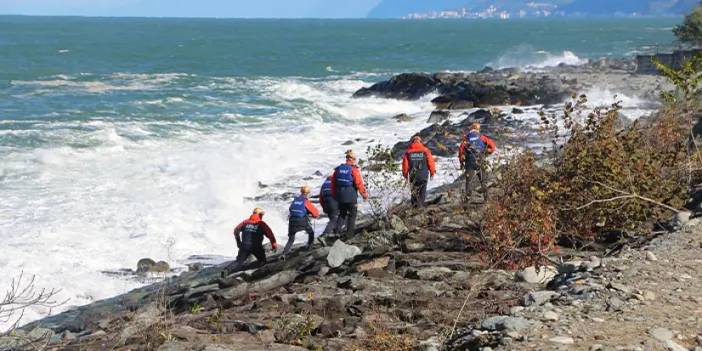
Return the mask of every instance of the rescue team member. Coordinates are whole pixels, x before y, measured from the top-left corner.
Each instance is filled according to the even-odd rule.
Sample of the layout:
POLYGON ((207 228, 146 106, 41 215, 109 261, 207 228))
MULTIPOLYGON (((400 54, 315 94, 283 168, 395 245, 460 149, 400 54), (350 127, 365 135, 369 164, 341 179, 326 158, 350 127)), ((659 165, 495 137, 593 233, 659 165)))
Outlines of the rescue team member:
POLYGON ((339 205, 335 198, 334 200, 332 186, 333 188, 332 177, 330 174, 324 181, 320 190, 319 197, 319 201, 324 213, 328 216, 329 222, 324 230, 323 235, 331 234, 332 233, 336 234, 341 227, 341 221, 338 220, 339 214, 339 205))
POLYGON ((339 218, 345 219, 346 223, 346 236, 353 236, 355 233, 355 225, 358 203, 357 205, 358 192, 362 196, 365 201, 369 198, 359 169, 356 165, 356 157, 352 150, 347 150, 345 154, 346 162, 336 167, 332 177, 332 194, 338 203, 339 207, 339 218))
POLYGON ((320 215, 317 209, 308 198, 308 196, 311 192, 310 187, 305 185, 300 188, 300 195, 294 198, 289 208, 289 218, 288 241, 283 251, 283 255, 287 255, 291 250, 295 240, 296 232, 305 231, 308 235, 308 241, 306 247, 307 250, 311 249, 314 239, 314 231, 311 225, 309 217, 319 218, 320 215))
POLYGON ((411 189, 411 204, 415 207, 423 207, 426 199, 426 192, 428 180, 433 178, 436 173, 435 161, 429 149, 422 144, 422 140, 420 136, 416 135, 411 138, 410 144, 403 157, 402 170, 403 177, 409 181, 411 189))
POLYGON ((480 124, 476 122, 471 125, 471 128, 459 148, 459 161, 462 167, 465 171, 465 195, 469 202, 472 200, 472 195, 474 188, 472 185, 474 177, 477 175, 481 185, 484 200, 487 201, 487 187, 485 181, 486 173, 486 157, 496 151, 496 143, 486 135, 480 133, 480 124))
POLYGON ((234 234, 237 246, 239 251, 235 262, 224 270, 223 274, 227 275, 241 269, 250 255, 253 254, 256 258, 259 264, 262 265, 266 263, 266 258, 263 246, 263 236, 267 237, 271 243, 272 249, 277 250, 277 244, 276 239, 271 229, 262 219, 265 213, 261 208, 255 208, 249 219, 245 220, 235 227, 234 234))

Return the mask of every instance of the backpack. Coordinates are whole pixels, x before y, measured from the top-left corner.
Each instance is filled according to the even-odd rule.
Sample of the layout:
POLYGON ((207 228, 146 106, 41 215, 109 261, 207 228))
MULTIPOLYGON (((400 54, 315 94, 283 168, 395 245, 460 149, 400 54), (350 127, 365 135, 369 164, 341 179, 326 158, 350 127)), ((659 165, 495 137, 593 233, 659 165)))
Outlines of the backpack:
POLYGON ((466 142, 464 152, 469 152, 475 154, 482 154, 487 149, 487 145, 481 138, 481 134, 476 131, 470 131, 466 136, 467 144, 466 142))
POLYGON ((299 196, 294 198, 289 208, 289 216, 295 218, 302 218, 307 216, 307 210, 305 206, 306 198, 302 196, 299 196))

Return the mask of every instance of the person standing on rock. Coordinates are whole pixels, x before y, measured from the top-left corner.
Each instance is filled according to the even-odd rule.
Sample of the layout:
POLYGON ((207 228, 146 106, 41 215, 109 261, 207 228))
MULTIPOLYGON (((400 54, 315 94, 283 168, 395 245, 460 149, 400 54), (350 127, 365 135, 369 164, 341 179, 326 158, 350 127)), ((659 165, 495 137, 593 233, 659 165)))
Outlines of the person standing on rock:
POLYGON ((259 265, 266 264, 266 258, 265 251, 263 247, 263 240, 264 236, 268 238, 271 243, 272 250, 277 250, 277 241, 271 229, 262 219, 265 213, 261 208, 255 208, 249 219, 245 220, 235 227, 234 234, 237 246, 239 251, 235 262, 231 265, 225 268, 224 275, 238 271, 243 267, 249 256, 253 254, 258 261, 259 265))
POLYGON ((319 201, 324 213, 328 216, 329 222, 325 228, 322 235, 332 234, 332 233, 336 234, 340 229, 342 220, 338 220, 339 214, 339 205, 333 195, 333 189, 332 177, 331 175, 325 179, 320 190, 319 197, 319 201))
POLYGON ((310 221, 309 217, 319 218, 320 214, 318 210, 308 198, 311 191, 310 187, 305 185, 300 188, 300 195, 294 198, 289 208, 289 220, 288 241, 283 251, 283 255, 287 255, 291 250, 295 240, 296 232, 305 231, 308 235, 308 240, 306 250, 311 249, 313 244, 315 234, 310 221))
POLYGON ((465 172, 465 195, 468 201, 472 202, 472 195, 474 188, 472 184, 476 174, 481 185, 481 189, 484 197, 484 201, 487 201, 488 192, 485 180, 486 164, 486 157, 496 151, 496 143, 486 135, 480 133, 480 124, 476 122, 471 125, 471 129, 467 134, 459 148, 459 161, 465 172))
POLYGON ((415 207, 419 208, 423 207, 426 199, 426 192, 428 180, 433 178, 436 173, 435 161, 429 149, 425 147, 420 136, 416 135, 411 138, 410 144, 403 157, 402 170, 403 177, 410 183, 411 191, 411 204, 415 207))
MULTIPOLYGON (((350 237, 355 234, 355 224, 358 208, 358 194, 360 193, 364 200, 368 200, 368 195, 359 169, 356 163, 356 156, 352 150, 347 150, 345 154, 346 162, 336 167, 332 177, 332 194, 339 206, 339 218, 343 218, 346 223, 346 236, 350 237)), ((336 223, 332 224, 333 229, 336 223)))

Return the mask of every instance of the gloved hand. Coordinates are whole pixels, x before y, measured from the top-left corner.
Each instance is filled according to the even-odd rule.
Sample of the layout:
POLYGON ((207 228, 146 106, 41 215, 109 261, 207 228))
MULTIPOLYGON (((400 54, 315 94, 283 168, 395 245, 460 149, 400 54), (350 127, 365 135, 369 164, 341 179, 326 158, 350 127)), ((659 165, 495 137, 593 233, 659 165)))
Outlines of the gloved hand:
POLYGON ((278 247, 278 244, 276 242, 272 242, 274 243, 271 243, 271 246, 273 251, 277 251, 278 247))

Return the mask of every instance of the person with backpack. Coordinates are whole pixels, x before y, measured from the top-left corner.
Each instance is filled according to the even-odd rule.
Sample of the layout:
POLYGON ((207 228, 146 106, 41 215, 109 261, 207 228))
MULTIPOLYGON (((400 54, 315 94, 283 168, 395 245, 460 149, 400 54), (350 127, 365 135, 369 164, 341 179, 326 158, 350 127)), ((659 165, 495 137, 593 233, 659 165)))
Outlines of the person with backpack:
POLYGON ((476 122, 471 125, 470 130, 465 137, 459 149, 459 160, 461 167, 465 172, 465 196, 470 202, 472 199, 472 194, 474 189, 472 185, 473 179, 477 176, 480 183, 485 202, 487 200, 488 190, 485 181, 486 166, 485 161, 486 157, 496 151, 496 143, 486 135, 480 133, 480 124, 476 122))
POLYGON ((233 233, 235 237, 236 243, 239 251, 235 262, 223 270, 222 275, 225 276, 240 270, 246 262, 249 256, 253 254, 256 258, 259 264, 262 265, 266 263, 266 258, 265 251, 263 247, 263 240, 264 236, 268 238, 271 243, 272 250, 277 250, 278 247, 276 239, 271 229, 262 219, 265 213, 261 208, 255 208, 251 216, 236 226, 233 233))
POLYGON ((318 210, 307 197, 311 192, 310 187, 305 185, 300 188, 300 195, 294 198, 289 208, 289 218, 288 241, 283 251, 283 255, 287 255, 291 250, 295 240, 296 232, 305 231, 308 235, 308 241, 305 249, 307 250, 311 249, 314 241, 314 230, 310 222, 309 216, 316 218, 320 218, 320 214, 318 210))
POLYGON ((426 199, 426 192, 428 180, 433 178, 436 173, 435 161, 429 149, 424 146, 420 135, 416 135, 411 138, 410 144, 403 157, 402 170, 403 177, 410 183, 411 191, 411 204, 415 207, 419 208, 423 207, 426 199))
MULTIPOLYGON (((352 150, 347 150, 345 154, 346 162, 336 167, 332 177, 332 194, 334 199, 338 202, 339 208, 339 216, 337 219, 343 218, 346 223, 346 236, 349 237, 355 235, 355 225, 358 207, 357 200, 359 192, 365 201, 369 198, 361 175, 360 170, 356 164, 356 156, 352 150)), ((336 224, 334 222, 332 229, 336 224)))

